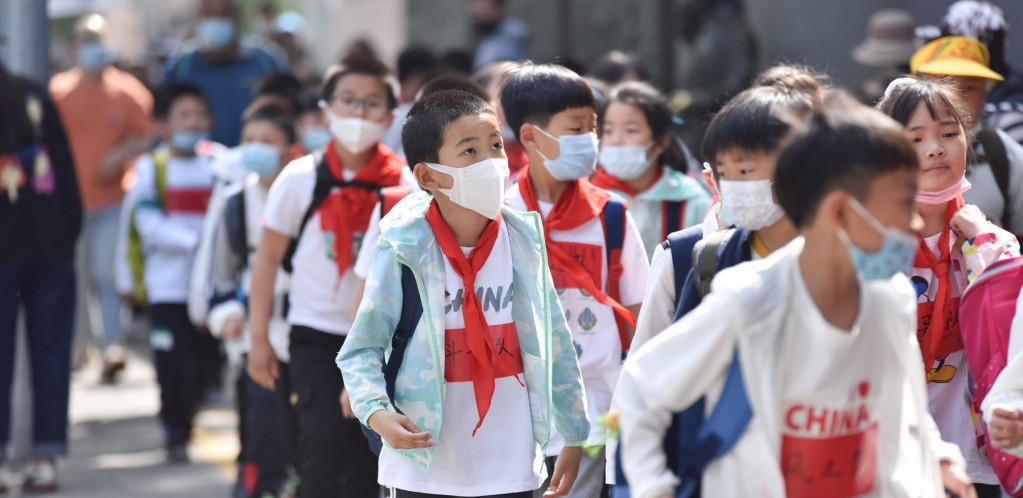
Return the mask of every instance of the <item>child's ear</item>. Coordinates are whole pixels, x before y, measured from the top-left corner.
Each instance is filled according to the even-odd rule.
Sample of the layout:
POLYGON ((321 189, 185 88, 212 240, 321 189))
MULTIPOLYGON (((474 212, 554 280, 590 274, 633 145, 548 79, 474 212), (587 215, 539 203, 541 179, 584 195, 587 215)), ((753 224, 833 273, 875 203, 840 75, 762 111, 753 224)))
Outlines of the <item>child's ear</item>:
POLYGON ((416 164, 413 170, 413 175, 419 185, 422 189, 433 193, 438 189, 443 188, 439 181, 440 174, 429 167, 425 163, 421 162, 416 164))
POLYGON ((712 193, 713 197, 720 197, 715 178, 713 173, 710 169, 706 169, 701 170, 701 174, 706 183, 710 189, 712 193))
POLYGON ((519 133, 520 141, 524 148, 528 150, 534 150, 538 147, 536 137, 537 133, 535 127, 529 123, 523 123, 520 128, 519 133))
POLYGON ((849 227, 848 223, 849 219, 848 194, 838 190, 834 190, 822 199, 816 218, 825 220, 834 226, 842 229, 848 231, 849 227))

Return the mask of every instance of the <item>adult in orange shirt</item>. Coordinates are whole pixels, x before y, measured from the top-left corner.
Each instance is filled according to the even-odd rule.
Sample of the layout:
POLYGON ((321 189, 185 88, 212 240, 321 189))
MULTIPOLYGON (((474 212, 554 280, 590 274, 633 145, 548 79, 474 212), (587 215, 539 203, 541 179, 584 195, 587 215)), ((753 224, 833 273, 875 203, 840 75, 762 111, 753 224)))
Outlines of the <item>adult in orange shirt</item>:
POLYGON ((114 277, 115 242, 117 238, 120 207, 123 196, 122 179, 133 158, 149 148, 150 120, 153 102, 150 92, 134 77, 110 65, 112 56, 106 47, 109 29, 106 20, 97 13, 81 18, 76 24, 73 52, 77 59, 77 66, 67 71, 54 75, 50 83, 50 91, 66 129, 76 168, 85 215, 78 250, 79 274, 86 306, 90 327, 100 344, 104 360, 103 379, 111 382, 124 366, 123 351, 120 346, 121 332, 121 305, 116 292, 114 277))

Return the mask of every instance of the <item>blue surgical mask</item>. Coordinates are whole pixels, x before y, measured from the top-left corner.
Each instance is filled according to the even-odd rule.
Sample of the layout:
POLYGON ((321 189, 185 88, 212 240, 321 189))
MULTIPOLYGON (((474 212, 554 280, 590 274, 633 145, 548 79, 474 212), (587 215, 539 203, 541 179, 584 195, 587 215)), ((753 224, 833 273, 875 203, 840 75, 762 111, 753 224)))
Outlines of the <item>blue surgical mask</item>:
POLYGON ((653 143, 652 141, 645 145, 606 145, 600 148, 599 163, 608 173, 623 181, 635 180, 644 174, 655 161, 656 157, 648 158, 647 153, 653 143))
POLYGON ((261 180, 266 180, 273 177, 280 168, 281 151, 277 147, 267 143, 259 142, 249 142, 239 146, 241 153, 241 160, 242 164, 247 170, 257 174, 261 180))
POLYGON ((539 127, 535 127, 538 131, 559 142, 560 155, 552 161, 537 150, 550 174, 555 178, 562 181, 570 181, 589 176, 596 168, 598 153, 598 139, 596 133, 592 132, 579 135, 563 135, 555 137, 539 127))
POLYGON ((227 18, 213 17, 207 17, 199 21, 196 31, 199 38, 208 48, 215 49, 221 49, 227 47, 234 38, 234 26, 233 21, 227 18))
POLYGON ((209 137, 209 132, 177 131, 171 135, 171 145, 178 150, 193 152, 200 141, 209 137))
POLYGON ((101 42, 95 41, 82 44, 79 48, 77 56, 78 64, 86 70, 97 70, 101 69, 111 62, 112 57, 101 42))
POLYGON ((309 126, 304 132, 301 139, 303 149, 307 152, 312 152, 326 147, 330 140, 333 138, 331 133, 327 128, 318 126, 309 126))
POLYGON ((905 272, 910 269, 919 244, 917 237, 912 234, 893 227, 886 227, 872 215, 856 199, 851 198, 850 206, 877 231, 883 235, 882 245, 877 251, 869 252, 858 247, 851 242, 844 230, 839 229, 838 236, 848 248, 853 265, 864 280, 886 280, 900 272, 905 272))

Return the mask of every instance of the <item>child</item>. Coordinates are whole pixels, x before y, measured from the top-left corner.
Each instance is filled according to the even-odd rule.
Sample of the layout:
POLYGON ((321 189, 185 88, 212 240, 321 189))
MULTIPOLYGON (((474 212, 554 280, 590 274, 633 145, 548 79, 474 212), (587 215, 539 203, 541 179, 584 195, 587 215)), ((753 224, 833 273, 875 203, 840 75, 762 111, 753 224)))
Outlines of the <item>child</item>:
MULTIPOLYGON (((508 122, 528 155, 529 163, 520 174, 518 184, 509 190, 506 204, 514 210, 539 212, 543 216, 545 237, 554 283, 567 316, 584 381, 590 419, 595 420, 607 412, 623 354, 629 347, 635 316, 639 311, 648 268, 646 253, 632 218, 627 212, 618 215, 620 220, 614 228, 614 210, 624 211, 624 201, 591 184, 586 178, 596 169, 597 148, 595 104, 591 91, 583 79, 568 69, 552 65, 527 65, 514 72, 502 86, 501 99, 508 122), (617 239, 617 248, 611 247, 612 237, 617 239)), ((602 449, 595 458, 585 454, 571 497, 589 497, 600 495, 604 486, 604 453, 602 449)), ((604 445, 605 432, 594 423, 587 445, 604 445)), ((562 445, 558 436, 552 432, 552 442, 547 449, 548 457, 556 456, 562 445)))
MULTIPOLYGON (((246 178, 214 193, 207 212, 196 263, 192 271, 192 292, 211 302, 208 314, 203 318, 211 334, 223 340, 232 364, 243 364, 250 340, 246 324, 245 303, 250 281, 249 269, 254 250, 259 244, 260 222, 269 187, 291 156, 291 150, 296 141, 295 122, 289 111, 277 103, 252 104, 244 113, 239 159, 249 174, 246 178)), ((281 388, 270 391, 255 384, 242 369, 238 381, 238 405, 241 449, 239 459, 238 487, 246 497, 262 497, 266 493, 276 495, 288 479, 296 462, 294 419, 289 402, 288 363, 288 328, 282 313, 283 298, 287 291, 288 275, 279 269, 275 282, 273 311, 269 327, 269 338, 278 362, 281 388)))
POLYGON ((208 378, 209 359, 205 352, 215 349, 210 346, 215 340, 197 331, 190 321, 186 307, 190 274, 213 181, 209 157, 195 154, 195 145, 208 135, 212 122, 206 98, 197 87, 187 84, 173 84, 163 90, 156 103, 154 112, 163 125, 165 145, 150 155, 141 156, 136 162, 137 181, 132 197, 135 201, 133 213, 135 225, 141 240, 144 257, 144 282, 150 307, 151 327, 150 337, 161 394, 160 418, 164 429, 164 442, 170 462, 187 462, 187 448, 194 416, 205 387, 203 380, 208 378))
POLYGON ((942 485, 963 497, 969 488, 957 447, 942 442, 928 412, 915 338, 912 287, 899 272, 909 267, 916 243, 911 232, 912 204, 917 178, 917 158, 897 123, 841 94, 829 96, 806 130, 781 152, 774 177, 779 202, 802 235, 766 259, 723 270, 714 281, 714 289, 699 307, 628 358, 615 396, 620 415, 624 469, 636 498, 673 495, 679 479, 667 471, 662 442, 671 416, 704 396, 716 399, 735 355, 753 414, 736 445, 702 471, 702 496, 906 496, 943 497, 942 485))
POLYGON ((677 137, 672 134, 673 116, 667 100, 649 84, 634 81, 612 88, 608 102, 600 116, 601 147, 598 161, 601 166, 593 179, 594 185, 610 190, 625 197, 635 218, 649 256, 670 233, 701 223, 710 205, 710 195, 697 181, 686 176, 686 171, 695 168, 696 160, 677 137))
MULTIPOLYGON (((776 203, 777 187, 772 185, 776 159, 783 142, 800 116, 808 115, 814 102, 808 94, 770 87, 751 88, 733 98, 711 121, 703 145, 703 155, 711 160, 711 184, 721 192, 721 208, 737 228, 726 240, 722 240, 715 271, 746 261, 761 259, 791 241, 796 235, 795 228, 776 203)), ((693 260, 691 249, 684 250, 681 273, 676 267, 671 254, 679 248, 670 248, 669 244, 681 242, 673 237, 655 251, 651 267, 651 278, 644 298, 645 306, 638 320, 634 347, 639 347, 699 304, 702 297, 697 287, 696 275, 688 269, 699 267, 693 260), (684 278, 683 282, 676 282, 676 274, 684 278)), ((703 237, 702 229, 692 228, 685 233, 698 240, 703 237)))
POLYGON ((390 122, 397 99, 397 84, 388 69, 377 60, 353 55, 327 71, 321 93, 321 107, 334 137, 325 149, 291 162, 281 173, 270 188, 263 214, 263 233, 253 261, 249 310, 252 344, 248 360, 248 373, 254 382, 272 391, 279 376, 278 361, 271 347, 267 332, 278 265, 292 270, 286 317, 290 326, 291 398, 299 431, 300 496, 330 496, 342 490, 355 496, 375 496, 379 489, 374 479, 376 464, 356 421, 343 420, 339 402, 343 383, 332 362, 351 326, 359 279, 350 271, 381 188, 409 181, 404 161, 377 141, 390 122))
POLYGON ((404 198, 381 223, 380 244, 373 261, 359 313, 337 360, 349 391, 355 415, 387 442, 380 454, 379 482, 393 489, 391 497, 464 496, 500 496, 529 498, 544 478, 540 459, 552 420, 567 441, 558 458, 548 496, 565 496, 572 488, 589 428, 579 369, 548 269, 540 217, 502 207, 508 168, 496 115, 483 98, 453 89, 425 97, 411 108, 402 131, 403 146, 419 186, 425 191, 404 198), (404 310, 403 293, 416 288, 422 309, 393 386, 386 385, 381 363, 404 310), (413 287, 403 285, 403 272, 410 271, 417 284, 413 287))
POLYGON ((878 107, 905 127, 907 136, 913 144, 920 164, 919 185, 915 206, 924 221, 922 237, 910 276, 918 294, 918 318, 917 335, 923 357, 932 414, 944 438, 958 444, 966 458, 968 474, 977 484, 978 494, 982 496, 998 496, 998 478, 978 447, 979 434, 971 414, 968 372, 958 322, 959 300, 967 285, 988 266, 998 260, 1019 255, 1019 246, 1014 236, 989 222, 976 206, 965 204, 961 195, 971 187, 965 176, 969 141, 965 126, 967 115, 953 89, 937 81, 902 78, 892 83, 878 107))
MULTIPOLYGON (((1023 458, 1023 396, 1023 342, 1023 298, 1017 301, 1015 316, 1022 318, 1013 320, 1009 338, 1007 363, 992 386, 982 404, 982 411, 988 427, 987 434, 992 447, 1019 458, 1023 458)), ((1005 489, 1014 496, 1018 496, 1023 486, 1023 482, 1016 482, 1013 488, 1005 489)))

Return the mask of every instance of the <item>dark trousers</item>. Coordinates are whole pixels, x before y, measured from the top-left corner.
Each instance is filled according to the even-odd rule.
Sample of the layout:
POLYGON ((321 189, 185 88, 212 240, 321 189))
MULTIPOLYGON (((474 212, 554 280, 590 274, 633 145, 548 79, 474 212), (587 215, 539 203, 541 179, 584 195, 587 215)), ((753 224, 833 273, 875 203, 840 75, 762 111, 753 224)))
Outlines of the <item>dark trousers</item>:
POLYGON ((1002 491, 1000 485, 975 484, 974 486, 977 493, 978 498, 1000 498, 1002 495, 1002 491))
POLYGON ((276 388, 273 392, 254 383, 243 367, 238 379, 237 396, 239 416, 239 436, 241 444, 239 459, 239 487, 241 496, 260 497, 267 493, 275 496, 288 479, 296 467, 297 451, 297 433, 294 415, 289 401, 290 391, 289 369, 286 363, 278 363, 280 375, 276 381, 276 388))
POLYGON ((293 326, 290 333, 290 365, 292 398, 298 427, 299 467, 301 482, 298 495, 303 498, 376 498, 380 492, 377 482, 377 457, 370 451, 358 421, 342 418, 339 400, 343 385, 341 374, 335 363, 336 356, 344 341, 344 337, 301 326, 293 326))
POLYGON ((200 333, 190 322, 185 304, 161 304, 150 305, 151 326, 150 339, 160 391, 161 406, 159 414, 165 433, 165 445, 169 447, 186 444, 190 438, 193 420, 206 386, 204 380, 210 366, 203 363, 210 360, 209 354, 204 354, 216 340, 207 333, 200 333))
POLYGON ((67 454, 67 418, 70 381, 70 354, 74 323, 75 293, 75 274, 72 260, 56 260, 43 262, 24 263, 0 262, 0 451, 4 450, 10 439, 10 415, 17 316, 20 305, 24 305, 27 343, 31 374, 31 386, 34 403, 33 418, 33 453, 37 456, 53 456, 67 454))

